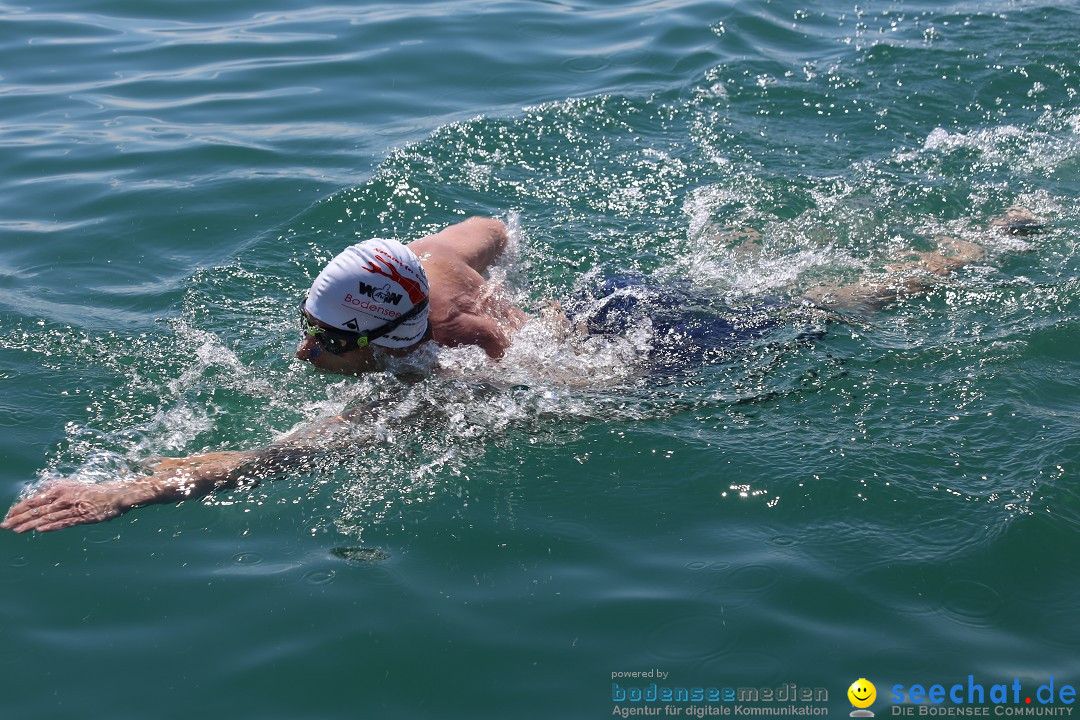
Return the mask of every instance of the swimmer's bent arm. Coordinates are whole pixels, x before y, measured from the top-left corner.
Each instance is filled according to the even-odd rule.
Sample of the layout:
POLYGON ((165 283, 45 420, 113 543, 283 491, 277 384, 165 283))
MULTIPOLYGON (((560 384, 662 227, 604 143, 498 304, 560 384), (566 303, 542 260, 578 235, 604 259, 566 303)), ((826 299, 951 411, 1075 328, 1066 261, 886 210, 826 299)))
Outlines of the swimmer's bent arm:
POLYGON ((498 219, 482 217, 472 217, 464 221, 450 226, 433 235, 427 236, 410 244, 411 248, 419 255, 428 252, 448 252, 459 258, 479 273, 483 273, 505 249, 509 240, 506 225, 498 219))
POLYGON ((309 429, 302 430, 265 447, 249 451, 226 451, 194 455, 184 458, 165 458, 152 464, 153 474, 148 476, 95 484, 59 481, 47 485, 38 492, 16 503, 10 510, 0 526, 19 533, 34 530, 41 532, 105 521, 137 507, 158 503, 175 502, 204 496, 218 490, 272 479, 306 467, 329 450, 338 450, 335 442, 324 441, 366 407, 344 413, 309 429))

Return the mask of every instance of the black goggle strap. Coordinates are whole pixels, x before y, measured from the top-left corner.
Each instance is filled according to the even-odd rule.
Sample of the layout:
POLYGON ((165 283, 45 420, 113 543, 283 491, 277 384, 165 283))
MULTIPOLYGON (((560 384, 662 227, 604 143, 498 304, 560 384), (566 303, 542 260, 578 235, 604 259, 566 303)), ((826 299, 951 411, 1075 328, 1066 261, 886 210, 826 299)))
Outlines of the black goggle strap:
POLYGON ((406 312, 385 325, 369 332, 357 340, 358 347, 364 347, 371 341, 382 337, 422 312, 428 306, 428 299, 426 298, 406 312))
POLYGON ((311 324, 304 313, 306 312, 306 299, 300 303, 306 334, 313 336, 324 335, 329 338, 336 340, 349 341, 354 341, 358 348, 366 347, 370 341, 380 338, 419 314, 428 306, 428 299, 426 298, 405 313, 388 323, 365 334, 349 333, 344 331, 330 330, 311 324))

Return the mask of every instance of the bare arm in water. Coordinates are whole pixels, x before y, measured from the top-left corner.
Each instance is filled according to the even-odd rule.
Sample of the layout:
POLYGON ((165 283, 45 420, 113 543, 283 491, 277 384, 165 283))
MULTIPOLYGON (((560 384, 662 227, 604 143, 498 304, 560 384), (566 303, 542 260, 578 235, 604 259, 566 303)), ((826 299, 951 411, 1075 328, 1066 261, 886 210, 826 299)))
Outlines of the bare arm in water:
MULTIPOLYGON (((890 279, 881 280, 869 279, 843 286, 814 288, 805 293, 804 297, 823 307, 839 310, 876 310, 906 297, 929 291, 937 280, 968 264, 981 259, 985 254, 984 248, 977 244, 950 237, 939 237, 937 250, 926 252, 911 252, 902 261, 885 266, 890 279)), ((1009 234, 1022 235, 1038 232, 1044 227, 1028 209, 1013 206, 1002 216, 991 221, 990 227, 1009 234)))
POLYGON ((353 446, 341 442, 341 430, 358 414, 373 407, 348 411, 310 428, 299 431, 265 447, 249 451, 226 451, 195 455, 184 458, 164 458, 152 464, 153 474, 109 482, 89 484, 75 481, 57 481, 16 503, 10 510, 0 526, 18 533, 34 530, 42 532, 108 520, 134 508, 157 503, 175 502, 200 497, 218 490, 275 478, 309 466, 312 461, 330 452, 353 446))

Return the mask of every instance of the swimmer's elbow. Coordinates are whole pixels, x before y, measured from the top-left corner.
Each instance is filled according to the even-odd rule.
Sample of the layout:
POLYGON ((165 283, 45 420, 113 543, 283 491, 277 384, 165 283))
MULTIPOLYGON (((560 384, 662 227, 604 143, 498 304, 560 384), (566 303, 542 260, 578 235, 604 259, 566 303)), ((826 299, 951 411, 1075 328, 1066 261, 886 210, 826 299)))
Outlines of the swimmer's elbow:
POLYGON ((501 341, 497 341, 483 347, 487 355, 494 360, 501 360, 505 355, 506 351, 509 347, 510 343, 508 339, 503 338, 501 341))
POLYGON ((477 216, 473 216, 463 223, 469 230, 485 240, 487 255, 487 263, 493 262, 495 257, 501 254, 507 246, 509 239, 507 227, 502 221, 496 218, 477 216))
POLYGON ((504 222, 496 218, 484 216, 472 216, 463 222, 472 229, 481 230, 488 233, 493 237, 498 238, 502 238, 504 242, 507 237, 507 227, 504 222))

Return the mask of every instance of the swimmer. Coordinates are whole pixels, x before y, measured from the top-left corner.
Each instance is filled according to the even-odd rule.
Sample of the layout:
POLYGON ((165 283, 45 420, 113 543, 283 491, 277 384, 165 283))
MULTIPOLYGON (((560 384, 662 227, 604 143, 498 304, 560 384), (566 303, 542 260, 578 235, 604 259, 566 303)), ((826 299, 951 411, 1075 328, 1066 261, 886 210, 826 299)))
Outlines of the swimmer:
MULTIPOLYGON (((444 346, 478 345, 491 359, 501 358, 527 317, 507 299, 501 289, 482 275, 507 247, 507 228, 497 219, 473 218, 406 245, 391 240, 373 240, 351 246, 328 263, 313 283, 300 308, 303 337, 295 356, 328 373, 357 374, 379 369, 386 358, 410 354, 429 341, 444 346)), ((15 503, 0 526, 16 532, 47 531, 107 520, 140 506, 191 499, 223 489, 283 476, 308 465, 337 443, 340 430, 372 409, 362 406, 261 448, 248 451, 225 451, 148 462, 151 475, 94 484, 58 481, 37 488, 35 493, 15 503)), ((814 288, 804 296, 819 307, 841 311, 879 308, 903 297, 928 291, 936 280, 985 255, 982 246, 952 238, 938 238, 938 250, 914 254, 888 267, 890 281, 870 280, 846 286, 814 288)), ((997 231, 1016 235, 1035 233, 1043 226, 1024 208, 1011 208, 990 226, 997 231)), ((742 248, 752 251, 761 237, 750 231, 737 237, 742 248)))
MULTIPOLYGON (((409 355, 430 341, 442 346, 479 346, 490 358, 500 359, 510 344, 512 333, 525 322, 525 314, 507 299, 503 290, 482 275, 505 249, 508 241, 507 228, 500 220, 475 217, 405 245, 393 240, 368 240, 345 249, 320 272, 299 308, 303 337, 295 356, 325 373, 358 374, 380 369, 388 358, 409 355)), ((263 448, 250 451, 225 451, 180 458, 166 458, 148 464, 152 475, 96 484, 62 481, 47 484, 12 506, 0 527, 17 532, 46 531, 107 520, 138 506, 200 497, 220 489, 279 476, 308 463, 327 451, 327 442, 343 422, 349 422, 360 410, 353 410, 263 448)))
POLYGON ((393 240, 370 240, 351 246, 330 261, 318 275, 300 307, 304 337, 295 355, 323 371, 342 374, 355 374, 380 369, 382 358, 409 355, 430 339, 442 346, 478 345, 490 358, 500 359, 509 345, 511 334, 525 322, 525 314, 511 304, 500 287, 484 279, 483 274, 505 248, 508 240, 505 224, 491 218, 473 218, 406 245, 393 240))

